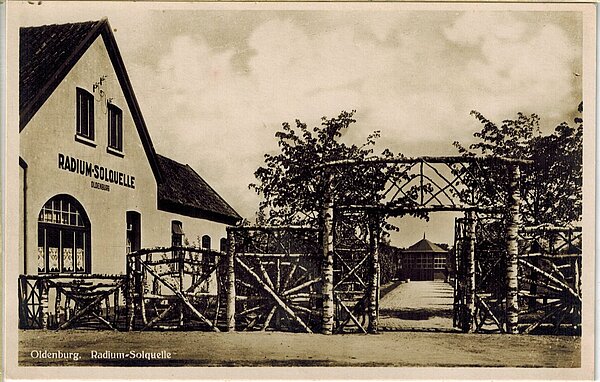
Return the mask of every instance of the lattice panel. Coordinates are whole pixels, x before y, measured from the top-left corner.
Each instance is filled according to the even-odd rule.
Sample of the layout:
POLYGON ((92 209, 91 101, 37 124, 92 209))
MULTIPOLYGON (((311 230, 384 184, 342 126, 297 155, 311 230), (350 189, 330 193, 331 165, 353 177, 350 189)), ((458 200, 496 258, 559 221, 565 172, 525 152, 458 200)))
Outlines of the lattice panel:
POLYGON ((19 281, 20 327, 26 329, 32 328, 39 329, 74 329, 86 328, 115 330, 124 328, 124 310, 125 306, 123 296, 126 285, 126 278, 121 275, 91 275, 75 277, 60 275, 49 276, 21 275, 19 281))
POLYGON ((369 279, 371 262, 369 239, 368 215, 363 212, 341 211, 335 215, 334 229, 334 299, 336 304, 335 313, 335 332, 352 331, 364 332, 368 324, 367 309, 369 279))
POLYGON ((24 276, 20 276, 19 281, 19 327, 23 329, 34 328, 38 329, 43 327, 42 316, 42 300, 47 292, 44 280, 36 278, 28 278, 24 276))
POLYGON ((341 195, 337 195, 336 203, 337 207, 359 209, 363 207, 376 208, 387 211, 402 210, 460 210, 470 208, 477 208, 481 210, 500 210, 505 203, 506 197, 505 191, 498 184, 498 179, 506 178, 508 161, 501 158, 447 157, 421 157, 417 158, 378 159, 359 161, 340 161, 327 164, 332 170, 335 185, 342 189, 341 195), (343 195, 343 179, 349 178, 347 172, 358 172, 372 185, 371 190, 377 190, 379 196, 370 200, 354 196, 354 200, 343 195))
POLYGON ((321 252, 319 230, 302 227, 262 227, 241 227, 234 230, 235 242, 235 252, 238 254, 282 254, 286 255, 305 254, 313 254, 321 252))
POLYGON ((240 330, 259 330, 300 331, 311 332, 319 330, 321 323, 321 261, 318 255, 238 254, 236 258, 236 327, 240 330))
POLYGON ((581 247, 582 237, 580 228, 570 228, 552 227, 547 225, 525 229, 522 233, 523 250, 519 258, 519 280, 520 286, 519 297, 521 330, 525 333, 535 332, 556 333, 566 330, 576 333, 580 332, 582 295, 581 284, 581 272, 582 262, 581 247))
POLYGON ((71 280, 65 281, 58 279, 48 279, 49 290, 55 290, 53 305, 53 318, 50 326, 59 329, 82 328, 105 329, 116 330, 121 327, 124 320, 122 294, 125 283, 125 278, 120 279, 95 281, 87 280, 71 280))
POLYGON ((224 254, 206 249, 177 247, 163 249, 141 250, 128 255, 129 292, 128 297, 129 315, 128 320, 129 329, 147 330, 152 329, 190 329, 219 331, 219 326, 223 326, 225 321, 224 302, 224 254))
POLYGON ((475 252, 476 270, 476 302, 475 327, 477 332, 506 332, 506 287, 507 283, 506 276, 507 256, 506 251, 505 222, 503 218, 480 216, 476 224, 475 252))
POLYGON ((236 311, 235 320, 237 330, 261 330, 298 331, 311 332, 320 330, 322 311, 321 283, 322 247, 319 230, 308 227, 296 226, 283 226, 281 227, 238 227, 231 230, 235 244, 236 311))

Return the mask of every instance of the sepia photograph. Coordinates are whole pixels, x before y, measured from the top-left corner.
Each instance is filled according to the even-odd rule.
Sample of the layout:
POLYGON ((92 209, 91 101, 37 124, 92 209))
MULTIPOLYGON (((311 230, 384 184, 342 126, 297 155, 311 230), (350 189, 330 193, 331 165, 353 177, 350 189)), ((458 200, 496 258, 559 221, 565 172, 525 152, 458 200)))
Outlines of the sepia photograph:
POLYGON ((8 378, 145 378, 244 379, 278 375, 282 379, 592 379, 594 375, 594 313, 596 9, 593 4, 503 3, 243 3, 12 1, 7 3, 7 112, 5 165, 5 373, 8 378))

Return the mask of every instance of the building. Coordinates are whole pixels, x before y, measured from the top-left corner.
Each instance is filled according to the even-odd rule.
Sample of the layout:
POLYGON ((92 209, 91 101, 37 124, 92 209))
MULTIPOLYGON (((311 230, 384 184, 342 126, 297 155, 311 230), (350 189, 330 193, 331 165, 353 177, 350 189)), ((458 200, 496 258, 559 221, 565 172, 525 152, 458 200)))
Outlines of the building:
POLYGON ((424 235, 422 240, 419 241, 400 253, 400 261, 401 265, 400 274, 401 279, 409 279, 413 281, 442 280, 446 280, 448 268, 447 267, 448 252, 439 246, 426 239, 424 235))
POLYGON ((108 20, 22 28, 20 32, 20 223, 22 231, 20 238, 21 274, 124 274, 126 267, 126 253, 141 248, 189 244, 219 250, 225 244, 226 226, 236 224, 242 219, 235 210, 189 166, 156 153, 108 20))

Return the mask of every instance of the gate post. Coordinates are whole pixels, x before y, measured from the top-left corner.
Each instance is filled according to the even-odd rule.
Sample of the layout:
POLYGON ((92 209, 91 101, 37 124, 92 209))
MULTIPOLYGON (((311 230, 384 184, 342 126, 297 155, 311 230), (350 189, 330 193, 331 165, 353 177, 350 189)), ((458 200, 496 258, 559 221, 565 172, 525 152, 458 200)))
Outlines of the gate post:
POLYGON ((520 189, 519 185, 520 175, 520 169, 518 164, 509 166, 509 193, 508 197, 507 236, 507 265, 506 269, 507 285, 507 332, 511 334, 518 332, 518 314, 519 310, 518 301, 518 231, 521 221, 519 208, 520 206, 520 189))
POLYGON ((468 332, 473 332, 475 328, 475 310, 476 288, 475 242, 476 240, 476 215, 474 211, 468 211, 466 214, 466 222, 467 254, 465 267, 466 273, 466 316, 463 322, 463 331, 468 332))
POLYGON ((379 255, 379 222, 377 218, 373 219, 369 219, 370 223, 369 235, 371 264, 369 286, 369 303, 368 307, 369 315, 369 319, 368 332, 375 335, 378 331, 379 283, 380 274, 379 255))
POLYGON ((334 312, 333 271, 333 255, 334 247, 333 224, 333 192, 332 177, 329 173, 327 180, 326 188, 322 213, 323 229, 323 237, 322 241, 323 245, 322 281, 322 302, 323 306, 322 323, 322 334, 333 334, 334 312))
POLYGON ((40 301, 41 323, 42 329, 49 329, 49 309, 48 305, 49 301, 49 284, 46 279, 40 278, 38 280, 40 287, 40 301))
POLYGON ((235 331, 235 314, 236 308, 235 304, 236 300, 235 281, 235 238, 232 227, 227 227, 227 269, 226 292, 226 313, 227 331, 231 332, 235 331))

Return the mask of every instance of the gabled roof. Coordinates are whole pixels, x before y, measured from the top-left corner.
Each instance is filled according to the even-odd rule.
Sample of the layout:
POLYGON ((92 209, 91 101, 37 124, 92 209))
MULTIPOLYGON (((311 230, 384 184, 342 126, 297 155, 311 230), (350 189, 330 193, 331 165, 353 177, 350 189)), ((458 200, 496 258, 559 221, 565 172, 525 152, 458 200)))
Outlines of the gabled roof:
POLYGON ((447 253, 447 251, 443 249, 434 243, 431 242, 425 238, 414 244, 403 252, 408 252, 412 253, 416 252, 425 253, 447 253))
POLYGON ((98 21, 20 28, 20 132, 24 129, 30 120, 53 92, 98 36, 102 37, 133 118, 147 157, 158 185, 158 209, 193 217, 207 219, 228 224, 237 224, 241 219, 240 215, 205 182, 191 167, 157 154, 154 148, 108 20, 105 18, 98 21))
POLYGON ((158 208, 163 210, 188 216, 207 219, 233 225, 239 222, 242 218, 204 179, 187 164, 182 164, 166 157, 157 154, 157 159, 165 181, 158 183, 158 208))
POLYGON ((148 159, 156 179, 160 182, 161 176, 156 161, 154 149, 127 73, 108 20, 104 19, 97 21, 20 28, 20 60, 19 81, 20 131, 24 130, 27 124, 98 36, 102 37, 126 99, 148 159))

